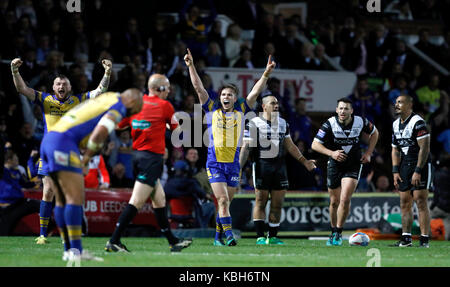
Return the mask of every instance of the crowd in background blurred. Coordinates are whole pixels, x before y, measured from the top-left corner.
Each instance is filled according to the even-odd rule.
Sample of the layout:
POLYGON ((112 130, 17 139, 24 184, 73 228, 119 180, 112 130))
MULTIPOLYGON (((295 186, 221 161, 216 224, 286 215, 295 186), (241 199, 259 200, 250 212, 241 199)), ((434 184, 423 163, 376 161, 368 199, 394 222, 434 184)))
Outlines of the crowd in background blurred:
MULTIPOLYGON (((427 120, 431 133, 431 153, 435 162, 444 162, 450 153, 449 98, 450 87, 448 78, 420 58, 407 47, 407 42, 399 37, 404 32, 398 28, 389 28, 384 22, 391 20, 409 22, 415 25, 424 21, 435 23, 441 27, 440 35, 424 27, 416 31, 419 41, 413 45, 445 68, 450 70, 450 26, 445 11, 450 11, 450 1, 420 0, 410 1, 404 0, 382 1, 384 14, 375 25, 366 25, 365 1, 307 1, 309 6, 307 22, 298 14, 287 17, 267 9, 275 1, 230 1, 226 4, 211 0, 196 1, 188 0, 171 2, 171 6, 155 1, 109 1, 100 0, 84 1, 83 13, 67 13, 66 1, 48 0, 0 0, 0 33, 2 40, 0 47, 0 119, 0 138, 7 148, 16 151, 21 166, 27 167, 31 154, 35 160, 43 134, 43 120, 41 108, 17 93, 13 85, 9 62, 19 56, 24 62, 19 71, 30 88, 51 93, 54 76, 61 74, 68 75, 74 93, 83 93, 95 88, 103 75, 101 60, 106 58, 125 66, 111 76, 110 91, 120 91, 133 86, 147 93, 147 78, 154 73, 163 73, 171 80, 171 91, 168 99, 176 109, 193 115, 197 97, 192 88, 183 59, 187 47, 192 51, 200 75, 211 96, 215 98, 218 87, 213 87, 210 76, 204 71, 205 67, 265 68, 269 54, 277 64, 277 69, 337 70, 331 61, 358 76, 353 93, 347 96, 353 100, 354 113, 372 121, 380 131, 380 139, 371 163, 364 167, 358 191, 392 191, 390 152, 392 122, 395 116, 393 107, 396 97, 402 93, 411 95, 415 100, 414 110, 427 120), (217 17, 221 13, 233 21, 222 36, 222 23, 217 17), (441 44, 435 44, 429 39, 441 35, 441 44), (88 69, 88 63, 94 63, 93 70, 88 69)), ((295 98, 289 85, 280 92, 280 79, 270 78, 267 89, 279 99, 281 114, 289 123, 293 140, 307 158, 319 158, 310 149, 312 140, 322 121, 333 114, 312 117, 304 98, 295 98)), ((104 187, 131 187, 134 181, 131 159, 132 153, 130 132, 126 130, 112 134, 101 155, 110 177, 110 184, 98 183, 104 187)), ((287 162, 290 190, 325 190, 325 168, 319 169, 311 177, 302 166, 288 156, 287 162)), ((185 149, 172 147, 168 133, 166 141, 168 147, 163 180, 173 175, 172 167, 177 160, 187 160, 191 176, 205 171, 206 147, 197 148, 197 156, 193 157, 185 149)), ((251 168, 244 168, 241 189, 252 191, 251 168)))

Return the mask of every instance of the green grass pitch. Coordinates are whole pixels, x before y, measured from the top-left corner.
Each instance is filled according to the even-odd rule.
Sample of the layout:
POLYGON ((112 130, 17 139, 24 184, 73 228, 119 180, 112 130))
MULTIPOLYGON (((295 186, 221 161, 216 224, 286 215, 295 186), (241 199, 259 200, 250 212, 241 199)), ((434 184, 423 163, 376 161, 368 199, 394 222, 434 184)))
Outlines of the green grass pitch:
MULTIPOLYGON (((381 267, 450 267, 450 241, 431 241, 429 249, 416 247, 406 248, 389 247, 394 241, 383 240, 371 241, 368 247, 349 246, 347 241, 340 247, 327 247, 324 240, 290 239, 283 239, 286 245, 278 246, 267 245, 257 246, 254 238, 241 238, 236 247, 218 247, 212 245, 212 239, 206 238, 194 238, 193 245, 179 253, 170 253, 167 241, 163 238, 139 238, 127 237, 122 240, 133 253, 128 254, 118 253, 107 253, 102 250, 108 238, 104 237, 84 237, 82 246, 97 256, 104 258, 104 262, 93 262, 83 261, 80 266, 87 267, 230 267, 366 267, 369 260, 374 257, 374 253, 368 251, 374 248, 379 251, 379 262, 381 267)), ((46 245, 36 245, 33 237, 0 237, 0 267, 63 267, 67 264, 61 260, 62 252, 62 245, 58 236, 50 237, 50 243, 46 245)), ((418 245, 417 241, 412 244, 418 245)))

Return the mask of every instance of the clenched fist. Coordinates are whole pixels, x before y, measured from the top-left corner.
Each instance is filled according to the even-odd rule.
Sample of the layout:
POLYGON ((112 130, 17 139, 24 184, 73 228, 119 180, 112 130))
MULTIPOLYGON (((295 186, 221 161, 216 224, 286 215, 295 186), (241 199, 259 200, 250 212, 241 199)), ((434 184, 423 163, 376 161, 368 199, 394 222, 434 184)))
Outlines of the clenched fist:
POLYGON ((12 60, 11 65, 11 70, 13 73, 17 73, 20 66, 21 66, 23 62, 20 58, 16 58, 12 60))
POLYGON ((112 62, 110 60, 106 59, 104 59, 103 61, 102 59, 102 64, 106 72, 110 72, 112 68, 112 62))

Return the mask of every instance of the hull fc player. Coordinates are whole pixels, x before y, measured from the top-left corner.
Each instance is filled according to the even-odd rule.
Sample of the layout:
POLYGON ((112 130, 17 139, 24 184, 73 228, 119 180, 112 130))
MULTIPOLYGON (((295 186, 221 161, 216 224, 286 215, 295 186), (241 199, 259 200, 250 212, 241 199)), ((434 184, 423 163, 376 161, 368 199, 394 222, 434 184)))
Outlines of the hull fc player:
MULTIPOLYGON (((109 86, 112 64, 110 60, 103 60, 102 63, 105 70, 105 73, 98 87, 94 90, 86 93, 74 95, 71 94, 71 85, 69 80, 65 75, 60 75, 55 78, 53 84, 53 94, 37 91, 27 86, 19 72, 19 68, 23 63, 21 59, 17 58, 11 62, 11 68, 15 87, 17 91, 27 97, 27 98, 40 106, 43 112, 44 126, 44 135, 52 130, 57 121, 69 110, 80 103, 85 100, 94 98, 102 93, 106 92, 109 86)), ((43 184, 43 195, 40 207, 40 235, 36 240, 36 244, 43 244, 47 243, 47 232, 48 224, 52 214, 52 204, 54 197, 54 188, 48 173, 47 163, 40 158, 38 173, 42 178, 43 184)))
POLYGON ((249 155, 253 160, 252 168, 253 172, 253 178, 255 189, 255 204, 253 212, 253 219, 257 235, 257 240, 256 244, 284 244, 277 236, 280 223, 281 212, 285 194, 289 186, 285 161, 285 155, 287 151, 310 171, 316 168, 315 161, 306 159, 291 139, 289 131, 289 127, 285 120, 280 117, 278 113, 279 105, 276 97, 269 94, 262 97, 262 105, 263 111, 262 116, 256 117, 247 123, 244 134, 244 142, 241 149, 240 160, 240 166, 243 167, 249 155), (266 215, 265 210, 269 197, 269 193, 271 199, 269 217, 269 230, 267 238, 264 236, 266 215))
POLYGON ((194 66, 192 55, 188 49, 184 59, 189 71, 191 81, 201 104, 206 113, 206 117, 209 135, 209 143, 206 167, 209 180, 215 196, 218 202, 218 211, 216 219, 216 233, 214 243, 217 246, 234 246, 237 244, 232 232, 232 222, 229 207, 232 199, 238 187, 240 175, 239 156, 242 137, 244 126, 245 114, 249 112, 254 105, 258 96, 262 91, 265 86, 269 76, 276 65, 269 56, 265 71, 260 79, 256 83, 242 104, 237 102, 238 90, 234 85, 226 85, 220 89, 219 98, 215 100, 209 97, 194 66), (225 233, 226 241, 221 238, 225 233))
POLYGON ((168 240, 171 252, 178 252, 192 244, 192 240, 182 239, 175 237, 171 231, 167 215, 166 202, 165 194, 160 179, 162 175, 164 165, 165 139, 166 126, 169 125, 172 131, 179 125, 171 121, 174 114, 174 109, 171 103, 166 99, 170 91, 170 83, 168 78, 161 74, 153 74, 148 81, 149 94, 143 96, 144 106, 141 112, 131 117, 123 119, 117 127, 122 128, 131 127, 131 134, 133 142, 133 168, 136 175, 136 179, 131 197, 128 204, 120 215, 118 222, 110 240, 106 243, 105 251, 112 252, 128 252, 127 248, 120 240, 122 234, 132 220, 150 197, 157 222, 162 233, 168 240))
POLYGON ((429 247, 430 221, 430 213, 428 205, 428 195, 431 182, 432 173, 432 169, 430 157, 430 136, 424 119, 412 112, 413 101, 411 97, 407 95, 401 95, 396 99, 395 108, 395 112, 400 117, 393 122, 392 147, 392 160, 394 185, 400 192, 400 203, 402 219, 402 236, 400 241, 394 246, 405 247, 412 246, 411 233, 413 218, 413 211, 412 213, 413 202, 416 202, 419 214, 419 224, 421 232, 420 241, 420 247, 429 247))
POLYGON ((342 233, 343 227, 350 210, 351 197, 357 186, 362 168, 362 164, 370 162, 372 154, 378 139, 378 132, 375 126, 368 120, 359 116, 353 116, 352 101, 346 98, 338 99, 336 111, 337 115, 330 118, 322 125, 314 139, 312 146, 313 150, 329 157, 327 168, 327 185, 330 198, 329 213, 330 211, 331 234, 327 242, 327 246, 338 246, 342 245, 342 233), (363 133, 369 134, 369 145, 367 151, 361 156, 360 141, 363 133))
POLYGON ((142 93, 136 89, 129 89, 121 94, 117 93, 105 93, 94 99, 90 99, 67 112, 54 126, 53 130, 44 135, 41 146, 41 157, 48 165, 48 171, 56 187, 56 195, 55 218, 64 246, 63 260, 73 260, 77 259, 102 261, 103 260, 83 251, 81 235, 84 198, 84 171, 87 175, 87 165, 94 154, 100 150, 109 134, 113 131, 117 123, 123 118, 138 113, 142 108, 142 93), (82 160, 80 160, 80 149, 86 149, 82 160))

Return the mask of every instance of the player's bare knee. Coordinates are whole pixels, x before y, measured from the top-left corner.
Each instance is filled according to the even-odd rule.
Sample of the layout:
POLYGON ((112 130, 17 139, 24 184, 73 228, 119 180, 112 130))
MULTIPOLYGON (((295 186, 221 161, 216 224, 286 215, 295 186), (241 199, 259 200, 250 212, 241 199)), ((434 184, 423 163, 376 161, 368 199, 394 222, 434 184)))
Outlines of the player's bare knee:
POLYGON ((227 197, 225 196, 221 196, 217 198, 218 205, 221 207, 228 207, 229 203, 229 201, 227 197))

